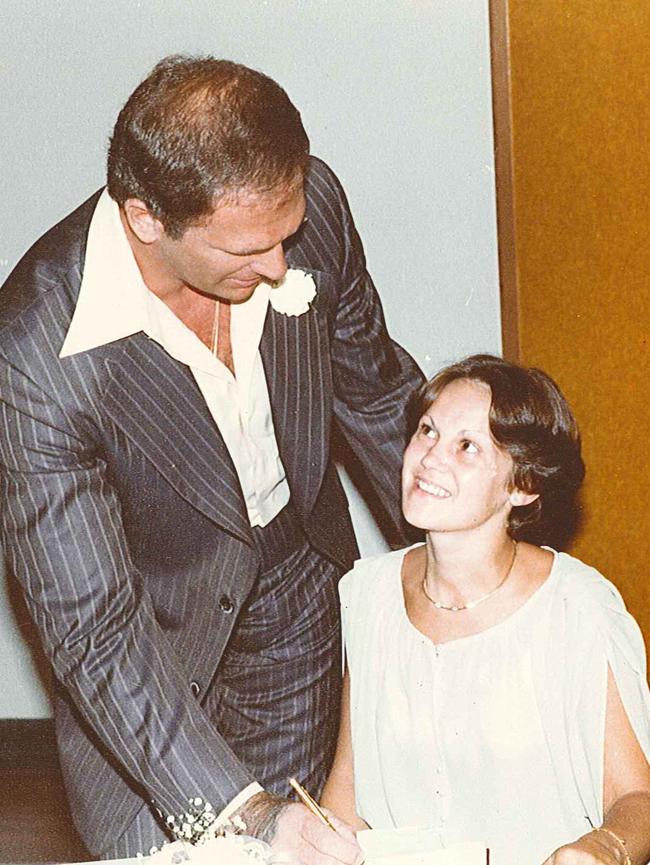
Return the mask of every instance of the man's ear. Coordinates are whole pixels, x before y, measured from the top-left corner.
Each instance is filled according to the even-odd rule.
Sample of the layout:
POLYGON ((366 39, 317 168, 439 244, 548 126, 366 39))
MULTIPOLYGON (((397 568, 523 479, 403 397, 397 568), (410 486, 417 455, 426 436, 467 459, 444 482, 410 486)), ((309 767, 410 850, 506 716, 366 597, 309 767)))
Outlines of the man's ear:
POLYGON ((122 209, 124 214, 124 217, 130 229, 143 244, 151 244, 160 239, 164 233, 164 228, 160 220, 155 217, 145 203, 138 199, 134 198, 130 198, 125 201, 122 209))
POLYGON ((516 488, 510 492, 510 502, 513 507, 518 507, 527 505, 539 498, 539 493, 526 493, 516 488))

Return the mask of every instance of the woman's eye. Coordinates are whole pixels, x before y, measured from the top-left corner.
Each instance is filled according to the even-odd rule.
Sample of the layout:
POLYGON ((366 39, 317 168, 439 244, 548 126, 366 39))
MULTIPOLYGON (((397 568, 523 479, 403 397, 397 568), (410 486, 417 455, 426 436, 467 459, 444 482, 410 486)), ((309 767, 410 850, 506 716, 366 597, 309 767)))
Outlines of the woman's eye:
POLYGON ((434 438, 438 435, 436 431, 428 422, 421 422, 420 427, 420 433, 425 436, 429 438, 434 438))
POLYGON ((478 452, 478 447, 473 441, 469 440, 463 440, 461 443, 461 450, 467 453, 473 454, 478 452))

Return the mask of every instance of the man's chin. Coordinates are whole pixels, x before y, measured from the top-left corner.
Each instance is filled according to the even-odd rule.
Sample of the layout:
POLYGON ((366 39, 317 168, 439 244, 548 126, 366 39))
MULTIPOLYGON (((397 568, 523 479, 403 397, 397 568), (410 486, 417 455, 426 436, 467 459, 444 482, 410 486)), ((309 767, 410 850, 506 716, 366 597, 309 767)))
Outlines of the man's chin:
POLYGON ((259 277, 254 280, 244 281, 231 280, 227 286, 222 286, 220 291, 217 295, 218 299, 222 299, 227 300, 232 303, 241 303, 249 299, 253 294, 258 286, 262 281, 259 277), (223 293, 220 298, 221 291, 223 293))
POLYGON ((258 279, 247 283, 239 283, 231 281, 213 287, 201 289, 195 288, 194 290, 207 297, 223 302, 235 304, 243 303, 251 297, 262 280, 258 279))

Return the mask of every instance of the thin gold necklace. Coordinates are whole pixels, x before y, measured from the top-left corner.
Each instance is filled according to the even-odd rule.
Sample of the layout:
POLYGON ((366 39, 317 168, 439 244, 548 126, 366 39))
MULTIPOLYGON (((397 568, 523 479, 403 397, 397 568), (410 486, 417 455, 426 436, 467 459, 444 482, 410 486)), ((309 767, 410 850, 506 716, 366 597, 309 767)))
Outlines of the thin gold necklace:
POLYGON ((214 356, 217 357, 218 324, 219 310, 219 302, 220 301, 216 300, 214 309, 212 329, 211 344, 211 351, 214 356))
POLYGON ((504 584, 509 577, 513 569, 517 553, 517 541, 512 539, 513 549, 513 554, 508 568, 504 576, 497 585, 497 586, 479 598, 460 606, 454 605, 445 605, 431 597, 426 586, 426 572, 422 582, 421 587, 426 598, 438 609, 453 612, 458 612, 472 609, 496 593, 504 584))

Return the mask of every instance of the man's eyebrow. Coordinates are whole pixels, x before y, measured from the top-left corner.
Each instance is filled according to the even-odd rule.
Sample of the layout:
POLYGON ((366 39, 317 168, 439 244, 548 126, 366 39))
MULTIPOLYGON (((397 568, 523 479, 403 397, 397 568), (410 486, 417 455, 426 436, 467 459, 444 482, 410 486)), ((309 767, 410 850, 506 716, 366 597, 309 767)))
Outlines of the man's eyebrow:
MULTIPOLYGON (((233 250, 222 247, 218 247, 221 251, 231 255, 240 256, 247 256, 261 254, 267 252, 274 247, 254 248, 245 248, 241 250, 233 250)), ((309 217, 305 216, 297 229, 285 238, 282 242, 284 242, 298 233, 309 220, 309 217)))
POLYGON ((230 255, 241 256, 247 256, 261 254, 267 252, 274 247, 254 248, 246 248, 234 250, 223 247, 218 247, 221 251, 225 253, 230 255))

